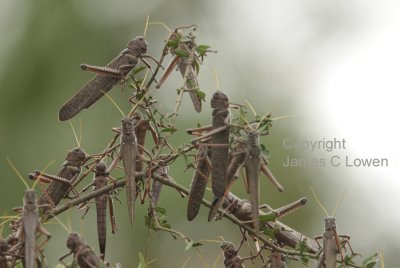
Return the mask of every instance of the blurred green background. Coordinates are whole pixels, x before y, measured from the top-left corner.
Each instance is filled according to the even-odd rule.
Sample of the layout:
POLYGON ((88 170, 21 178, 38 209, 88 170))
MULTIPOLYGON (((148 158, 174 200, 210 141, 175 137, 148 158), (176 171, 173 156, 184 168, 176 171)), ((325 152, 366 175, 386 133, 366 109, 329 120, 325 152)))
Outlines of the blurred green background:
MULTIPOLYGON (((308 186, 312 185, 330 212, 346 188, 346 195, 336 214, 340 233, 352 235, 352 247, 365 256, 381 250, 385 253, 386 267, 399 267, 400 238, 392 233, 400 227, 397 210, 399 185, 393 168, 379 169, 313 167, 285 168, 283 164, 287 156, 321 158, 332 156, 325 152, 313 153, 283 149, 282 142, 286 137, 313 140, 350 137, 350 149, 336 153, 358 156, 359 148, 369 148, 370 144, 359 142, 355 129, 370 133, 370 125, 359 124, 359 118, 366 116, 358 105, 364 101, 364 95, 345 95, 358 86, 344 92, 333 86, 331 91, 325 92, 319 86, 330 81, 331 68, 379 37, 386 24, 382 23, 387 14, 393 15, 400 5, 390 1, 379 6, 371 1, 267 1, 193 1, 171 0, 133 1, 123 0, 51 1, 47 0, 27 1, 1 0, 0 19, 0 199, 0 211, 10 213, 12 207, 21 206, 24 186, 6 163, 6 157, 10 158, 23 174, 42 168, 50 160, 56 160, 48 172, 55 173, 63 161, 67 150, 76 146, 69 124, 57 121, 59 107, 93 75, 80 71, 80 63, 104 65, 117 55, 132 37, 143 34, 144 23, 148 14, 151 21, 162 21, 171 27, 198 24, 198 43, 210 45, 219 52, 207 57, 199 77, 200 86, 207 94, 203 114, 195 114, 187 95, 177 121, 180 134, 174 135, 173 143, 177 145, 190 139, 183 130, 195 126, 195 122, 208 124, 210 116, 209 100, 216 87, 213 75, 214 67, 218 74, 220 85, 234 103, 243 103, 246 98, 261 115, 271 110, 273 117, 291 116, 275 122, 270 135, 261 139, 270 152, 270 168, 287 190, 279 194, 266 180, 262 180, 262 202, 278 207, 305 195, 309 200, 307 207, 285 218, 283 222, 311 237, 323 233, 323 214, 313 198, 308 186), (333 101, 339 112, 345 110, 344 118, 328 110, 333 101), (337 103, 330 97, 337 89, 342 95, 337 103), (343 129, 340 124, 346 118, 352 119, 349 128, 343 129)), ((122 196, 122 204, 116 204, 119 230, 116 235, 108 235, 106 259, 113 263, 119 262, 125 267, 137 267, 139 251, 149 260, 157 259, 150 267, 181 267, 187 258, 191 257, 186 267, 212 267, 219 256, 216 267, 223 267, 219 245, 210 243, 200 248, 205 263, 195 250, 185 251, 185 244, 165 233, 148 232, 143 221, 148 207, 137 204, 137 215, 134 227, 130 227, 126 215, 126 202, 122 196)), ((207 239, 216 240, 219 235, 235 243, 240 241, 238 229, 227 221, 206 222, 207 209, 203 208, 194 222, 186 222, 186 202, 173 190, 165 187, 159 205, 166 207, 171 225, 194 240, 207 239)), ((81 113, 72 122, 78 127, 80 117, 83 123, 83 148, 89 153, 99 152, 112 137, 111 127, 119 127, 120 115, 104 97, 92 108, 81 113)), ((46 225, 53 236, 45 248, 51 267, 57 263, 57 258, 67 252, 65 245, 66 233, 59 225, 46 225)), ((162 89, 153 91, 164 112, 171 112, 175 104, 175 92, 182 79, 175 71, 162 89)), ((74 207, 69 214, 74 230, 80 231, 97 251, 94 208, 82 222, 74 207)), ((151 26, 148 30, 149 53, 158 58, 168 33, 161 26, 151 26)), ((169 171, 179 183, 189 187, 192 174, 191 170, 185 172, 182 161, 178 161, 169 171)), ((127 111, 130 92, 118 86, 111 91, 112 97, 127 111)), ((385 140, 387 132, 398 133, 390 123, 382 125, 375 138, 385 140)), ((391 156, 397 146, 380 146, 379 157, 391 156)), ((242 181, 235 185, 234 192, 245 199, 242 181)), ((375 88, 372 98, 381 105, 385 104, 375 88)), ((243 256, 249 255, 249 250, 245 248, 239 253, 243 256)), ((368 85, 370 76, 360 76, 368 85)), ((380 115, 375 103, 371 110, 380 115)), ((292 262, 288 267, 304 267, 292 262)))

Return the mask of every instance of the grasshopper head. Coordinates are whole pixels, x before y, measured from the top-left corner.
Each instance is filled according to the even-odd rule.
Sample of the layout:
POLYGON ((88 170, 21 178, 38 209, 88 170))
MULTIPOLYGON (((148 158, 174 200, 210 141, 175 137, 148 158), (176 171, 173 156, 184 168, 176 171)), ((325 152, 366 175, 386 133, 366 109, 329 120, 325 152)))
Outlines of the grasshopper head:
POLYGON ((72 252, 76 252, 77 250, 77 249, 81 243, 81 239, 77 233, 72 233, 68 236, 66 244, 67 248, 71 250, 72 252))
POLYGON ((124 133, 126 134, 131 132, 134 131, 134 123, 133 119, 129 118, 130 117, 126 117, 121 120, 122 126, 122 133, 124 133))
POLYGON ((104 174, 106 171, 107 167, 105 163, 106 162, 101 161, 96 165, 95 169, 95 173, 98 174, 104 174))
POLYGON ((0 252, 7 252, 10 248, 9 243, 8 245, 7 241, 0 237, 0 252))
POLYGON ((213 94, 211 101, 211 108, 227 108, 229 103, 228 104, 229 100, 226 94, 225 94, 221 91, 218 90, 218 91, 213 94))
POLYGON ((336 219, 333 217, 328 217, 326 218, 325 219, 325 229, 326 231, 336 229, 336 219))
POLYGON ((235 247, 233 243, 228 241, 224 241, 220 246, 223 251, 228 253, 232 253, 235 252, 235 247))
POLYGON ((132 54, 135 56, 139 56, 146 53, 147 51, 148 45, 146 39, 142 36, 138 36, 133 39, 127 44, 127 48, 133 52, 132 54))
POLYGON ((31 204, 35 205, 36 203, 36 194, 34 190, 29 189, 25 191, 24 200, 24 204, 31 204))
POLYGON ((70 161, 79 162, 77 163, 82 163, 86 160, 87 156, 87 155, 83 149, 79 147, 77 147, 68 152, 66 159, 66 160, 70 161))

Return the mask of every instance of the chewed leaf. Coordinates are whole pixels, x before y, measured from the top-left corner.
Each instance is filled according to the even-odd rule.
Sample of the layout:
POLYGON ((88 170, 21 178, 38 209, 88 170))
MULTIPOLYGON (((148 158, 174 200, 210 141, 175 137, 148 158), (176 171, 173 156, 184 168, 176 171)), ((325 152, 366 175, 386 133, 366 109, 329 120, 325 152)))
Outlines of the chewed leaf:
POLYGON ((146 263, 145 259, 142 253, 140 251, 139 254, 139 263, 138 268, 146 268, 148 267, 146 263))

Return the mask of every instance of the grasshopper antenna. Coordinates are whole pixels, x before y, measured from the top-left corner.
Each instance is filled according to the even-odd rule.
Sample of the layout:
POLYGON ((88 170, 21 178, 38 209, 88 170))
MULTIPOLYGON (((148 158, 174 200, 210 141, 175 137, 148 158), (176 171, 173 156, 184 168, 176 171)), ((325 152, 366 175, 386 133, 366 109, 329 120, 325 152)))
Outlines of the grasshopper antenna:
POLYGON ((164 23, 162 22, 149 22, 148 24, 149 26, 154 25, 159 25, 163 27, 170 33, 173 31, 164 23))
POLYGON ((69 227, 71 226, 67 227, 59 218, 59 217, 56 216, 52 217, 57 221, 68 234, 72 233, 72 228, 69 227))
POLYGON ((126 117, 123 111, 122 110, 111 96, 107 93, 103 91, 102 91, 103 93, 111 102, 117 109, 121 114, 124 117, 126 117))
POLYGON ((217 72, 214 66, 213 68, 213 74, 216 85, 217 90, 220 91, 221 91, 220 88, 219 80, 218 77, 217 72))
POLYGON ((128 116, 132 116, 135 111, 139 105, 145 98, 150 92, 150 90, 146 92, 143 96, 132 108, 128 115, 128 116))
POLYGON ((314 197, 322 210, 323 210, 327 217, 329 217, 329 215, 327 211, 318 198, 315 192, 311 186, 309 186, 309 187, 312 192, 314 196, 314 197))
POLYGON ((146 19, 145 24, 143 36, 145 37, 146 35, 149 23, 150 16, 148 15, 146 19))
POLYGON ((68 120, 70 125, 75 139, 77 143, 77 145, 80 149, 81 145, 77 135, 74 127, 71 121, 72 120, 68 120))
POLYGON ((257 114, 255 110, 248 100, 246 99, 244 99, 244 100, 251 110, 255 117, 256 115, 257 117, 257 114))
POLYGON ((26 187, 26 189, 29 189, 29 186, 22 176, 18 170, 14 165, 8 157, 7 160, 7 161, 10 166, 17 175, 19 178, 23 183, 26 187))
POLYGON ((333 210, 331 215, 334 216, 343 199, 346 193, 346 189, 345 189, 341 197, 338 201, 334 209, 335 210, 333 210))

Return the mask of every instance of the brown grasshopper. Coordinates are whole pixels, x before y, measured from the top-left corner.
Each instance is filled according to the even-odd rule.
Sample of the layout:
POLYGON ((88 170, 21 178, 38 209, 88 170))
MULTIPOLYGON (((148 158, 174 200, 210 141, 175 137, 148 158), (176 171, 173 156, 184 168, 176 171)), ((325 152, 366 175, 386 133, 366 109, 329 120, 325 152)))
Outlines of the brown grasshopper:
POLYGON ((353 255, 359 255, 353 251, 349 241, 351 236, 345 235, 339 235, 337 231, 336 219, 333 216, 340 202, 340 199, 336 207, 330 217, 326 209, 322 205, 315 193, 313 189, 310 187, 311 190, 318 203, 326 214, 325 222, 325 226, 323 235, 315 237, 315 241, 318 243, 319 247, 321 247, 318 240, 323 239, 323 243, 321 252, 322 254, 318 260, 315 268, 323 268, 321 267, 330 268, 336 268, 337 264, 337 255, 340 254, 340 257, 343 267, 346 267, 342 250, 347 243, 353 255))
MULTIPOLYGON (((115 234, 117 229, 114 214, 113 203, 112 198, 109 194, 105 194, 96 197, 97 226, 99 245, 100 249, 101 257, 104 261, 106 245, 106 217, 107 203, 108 201, 110 212, 110 218, 112 230, 112 233, 115 234)), ((94 178, 93 183, 84 188, 83 192, 91 186, 93 186, 93 190, 95 191, 99 189, 108 185, 109 175, 106 164, 102 160, 94 167, 95 174, 94 178)))
POLYGON ((186 79, 185 88, 188 91, 195 109, 197 112, 201 112, 202 105, 200 96, 197 93, 199 86, 197 78, 197 74, 195 64, 198 64, 195 58, 195 54, 196 44, 194 40, 194 36, 187 40, 182 41, 182 32, 178 29, 187 28, 192 28, 193 26, 187 27, 181 27, 177 28, 172 32, 168 38, 166 46, 173 57, 173 58, 166 70, 160 81, 158 88, 162 85, 173 70, 176 66, 180 72, 183 78, 186 79))
POLYGON ((244 261, 249 260, 253 260, 259 256, 262 250, 261 248, 256 255, 247 257, 239 257, 238 253, 244 242, 245 238, 243 238, 238 248, 236 249, 234 244, 233 243, 228 241, 224 241, 220 246, 223 251, 224 255, 224 264, 226 268, 246 268, 243 264, 244 261))
POLYGON ((279 252, 274 251, 269 255, 268 260, 269 265, 268 268, 287 268, 287 266, 283 254, 279 252))
POLYGON ((56 176, 51 175, 47 174, 37 171, 33 174, 29 174, 29 178, 32 179, 44 178, 45 179, 51 180, 50 184, 44 191, 38 201, 39 206, 43 207, 42 213, 46 213, 59 204, 63 198, 65 198, 72 187, 72 184, 81 172, 81 167, 84 163, 87 157, 86 153, 80 148, 75 148, 67 153, 66 159, 56 176), (42 206, 48 203, 51 206, 42 206))
POLYGON ((4 238, 0 237, 0 268, 5 268, 9 267, 8 264, 7 256, 11 255, 10 248, 10 246, 4 238))
MULTIPOLYGON (((286 206, 271 211, 267 213, 260 211, 259 213, 261 217, 265 217, 271 220, 264 221, 263 225, 267 230, 274 231, 275 237, 278 243, 294 248, 300 243, 304 241, 310 253, 316 253, 318 250, 318 244, 314 240, 278 221, 273 221, 273 219, 277 219, 284 216, 298 208, 299 208, 305 205, 307 200, 302 198, 286 206)), ((232 214, 238 219, 243 222, 249 222, 249 225, 252 226, 252 204, 247 200, 239 198, 230 192, 225 197, 222 204, 222 208, 223 208, 232 214)))
POLYGON ((146 55, 148 45, 144 37, 138 36, 128 42, 127 47, 114 59, 104 67, 99 67, 82 64, 81 69, 97 73, 97 75, 88 82, 74 95, 62 106, 59 112, 59 120, 64 121, 70 119, 84 109, 87 109, 103 96, 105 92, 107 92, 113 88, 115 84, 121 80, 124 80, 127 75, 133 70, 140 60, 151 69, 150 65, 143 59, 147 57, 152 58, 150 55, 146 55))
POLYGON ((195 172, 192 179, 189 196, 187 210, 187 217, 188 221, 192 221, 197 215, 201 205, 201 201, 204 195, 210 172, 210 166, 209 151, 206 145, 200 145, 196 158, 196 163, 197 163, 195 172))
MULTIPOLYGON (((247 133, 247 138, 246 147, 244 151, 240 152, 236 152, 235 154, 244 154, 245 156, 243 161, 241 165, 237 168, 234 178, 238 178, 240 170, 245 165, 246 173, 246 179, 247 191, 250 196, 250 200, 252 207, 252 219, 255 231, 258 233, 260 229, 259 220, 258 221, 259 213, 259 179, 259 172, 262 171, 271 179, 271 172, 267 173, 263 171, 268 169, 265 163, 262 163, 263 159, 261 151, 260 138, 260 133, 255 129, 251 126, 247 133), (264 166, 264 169, 261 167, 264 166)), ((274 179, 273 181, 275 185, 278 185, 278 190, 283 190, 283 187, 274 179)), ((228 179, 230 183, 233 183, 234 179, 228 179)), ((230 185, 227 186, 227 192, 230 188, 230 185)))
POLYGON ((72 254, 74 259, 81 268, 96 268, 100 267, 100 259, 96 255, 89 245, 87 245, 83 239, 76 233, 71 233, 68 237, 66 244, 67 248, 71 250, 69 253, 59 258, 59 261, 67 267, 69 267, 62 261, 67 257, 72 254))
POLYGON ((209 132, 204 135, 192 140, 192 142, 200 141, 204 141, 210 137, 212 138, 209 144, 204 144, 210 147, 211 172, 212 184, 212 189, 214 196, 213 207, 211 208, 208 220, 212 220, 214 215, 212 213, 215 209, 214 207, 220 205, 227 186, 227 176, 229 161, 229 142, 230 128, 229 123, 230 119, 228 107, 229 101, 227 96, 222 91, 217 91, 213 96, 211 100, 211 108, 213 108, 212 117, 213 115, 212 125, 196 129, 189 129, 188 132, 190 134, 194 132, 209 130, 209 132))
MULTIPOLYGON (((46 235, 46 240, 44 240, 39 247, 39 251, 43 245, 49 240, 51 236, 49 232, 42 226, 40 222, 39 217, 38 207, 45 206, 49 206, 48 204, 44 204, 40 206, 37 205, 37 200, 35 191, 31 189, 26 189, 24 197, 24 203, 23 208, 15 208, 15 211, 22 210, 21 225, 14 237, 19 238, 24 245, 23 253, 24 257, 24 267, 30 268, 34 267, 36 253, 36 233, 39 232, 46 235)), ((9 251, 13 251, 21 245, 17 244, 9 251)))
POLYGON ((220 246, 223 251, 224 255, 224 264, 226 268, 242 268, 246 267, 242 264, 244 261, 244 259, 237 255, 240 248, 236 249, 234 244, 228 241, 224 241, 220 246))

